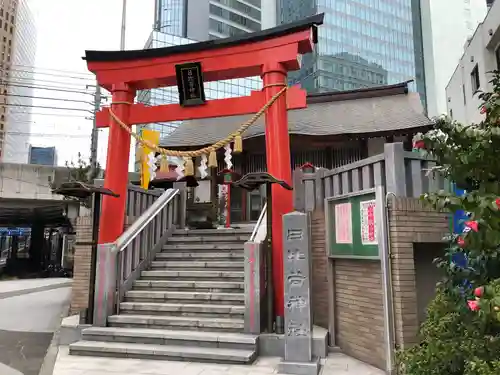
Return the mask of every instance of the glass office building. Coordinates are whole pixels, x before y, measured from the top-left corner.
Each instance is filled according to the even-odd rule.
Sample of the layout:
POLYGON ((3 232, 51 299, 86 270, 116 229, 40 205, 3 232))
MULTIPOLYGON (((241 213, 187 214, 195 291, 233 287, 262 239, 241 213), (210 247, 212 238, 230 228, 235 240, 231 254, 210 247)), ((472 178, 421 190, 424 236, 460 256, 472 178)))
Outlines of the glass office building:
POLYGON ((156 13, 155 30, 173 35, 185 37, 196 40, 217 39, 253 32, 261 30, 261 0, 156 0, 156 13))
POLYGON ((292 80, 301 79, 303 87, 312 92, 339 90, 349 90, 372 86, 397 83, 413 79, 412 89, 418 91, 425 108, 426 100, 420 5, 419 0, 395 0, 389 1, 366 0, 278 0, 278 15, 280 23, 287 23, 319 13, 325 13, 325 22, 319 29, 319 41, 313 54, 304 56, 301 72, 290 74, 292 80))

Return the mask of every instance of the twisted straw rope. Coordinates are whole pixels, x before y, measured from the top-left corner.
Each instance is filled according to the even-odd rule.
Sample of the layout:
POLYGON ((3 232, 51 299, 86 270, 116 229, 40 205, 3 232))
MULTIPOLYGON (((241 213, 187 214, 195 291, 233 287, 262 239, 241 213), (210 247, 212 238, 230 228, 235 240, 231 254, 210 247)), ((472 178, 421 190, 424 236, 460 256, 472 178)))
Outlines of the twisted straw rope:
MULTIPOLYGON (((180 157, 186 157, 191 158, 199 156, 203 154, 208 154, 221 148, 232 141, 235 137, 240 136, 261 117, 264 112, 289 88, 285 86, 277 93, 251 118, 240 126, 237 130, 221 140, 209 146, 193 151, 180 151, 161 148, 149 141, 144 139, 136 133, 117 116, 112 109, 110 105, 109 109, 109 113, 112 119, 116 122, 133 137, 135 138, 138 143, 149 148, 162 155, 180 157)), ((123 104, 132 105, 133 103, 122 101, 118 101, 110 104, 123 104)), ((264 87, 282 86, 285 84, 271 84, 264 87)))

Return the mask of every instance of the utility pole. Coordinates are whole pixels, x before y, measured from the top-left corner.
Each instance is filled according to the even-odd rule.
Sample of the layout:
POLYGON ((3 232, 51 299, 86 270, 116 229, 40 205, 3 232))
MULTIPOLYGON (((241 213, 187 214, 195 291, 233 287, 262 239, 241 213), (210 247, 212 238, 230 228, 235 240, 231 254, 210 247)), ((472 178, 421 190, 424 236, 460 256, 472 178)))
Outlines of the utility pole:
POLYGON ((96 88, 94 96, 94 112, 93 125, 91 137, 91 152, 90 156, 91 162, 91 176, 95 176, 97 168, 97 162, 98 140, 98 136, 97 121, 96 117, 97 113, 100 109, 101 99, 101 87, 96 83, 96 88))
POLYGON ((121 35, 120 50, 125 50, 125 45, 126 25, 126 16, 127 0, 123 0, 122 7, 122 16, 121 35))

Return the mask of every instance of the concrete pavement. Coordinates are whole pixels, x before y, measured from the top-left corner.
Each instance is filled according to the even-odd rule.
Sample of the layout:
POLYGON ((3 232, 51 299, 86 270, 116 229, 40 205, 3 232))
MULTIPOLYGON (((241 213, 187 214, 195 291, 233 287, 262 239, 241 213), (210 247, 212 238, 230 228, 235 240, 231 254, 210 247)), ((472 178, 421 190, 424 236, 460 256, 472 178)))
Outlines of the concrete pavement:
MULTIPOLYGON (((48 347, 52 339, 53 332, 58 328, 63 309, 69 302, 71 294, 71 288, 57 286, 61 281, 52 285, 57 289, 47 291, 28 293, 29 288, 25 289, 12 287, 10 291, 15 291, 22 295, 0 299, 0 375, 37 375, 43 362, 48 347)), ((51 279, 43 279, 46 282, 40 282, 33 281, 21 284, 33 286, 51 285, 46 281, 51 279)), ((0 289, 4 282, 0 282, 0 289)))
MULTIPOLYGON (((124 375, 128 374, 141 375, 242 375, 268 375, 277 373, 277 366, 280 361, 279 357, 261 357, 251 366, 240 365, 227 365, 196 363, 186 362, 127 359, 69 356, 68 346, 60 346, 58 355, 53 375, 124 375)), ((333 353, 324 361, 320 375, 384 375, 384 372, 342 354, 338 353, 333 353)))

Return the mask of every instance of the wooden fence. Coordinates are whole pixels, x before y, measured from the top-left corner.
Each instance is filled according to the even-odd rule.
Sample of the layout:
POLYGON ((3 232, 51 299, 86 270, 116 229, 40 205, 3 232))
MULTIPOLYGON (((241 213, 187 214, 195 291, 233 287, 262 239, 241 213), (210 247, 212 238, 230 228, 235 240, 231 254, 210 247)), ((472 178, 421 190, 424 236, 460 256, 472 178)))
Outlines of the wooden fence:
POLYGON ((311 174, 298 169, 294 171, 294 199, 295 209, 302 211, 312 211, 316 208, 323 208, 325 197, 333 197, 370 189, 380 186, 384 186, 386 193, 391 193, 397 196, 418 197, 425 192, 433 192, 449 189, 449 183, 441 176, 434 173, 430 173, 430 169, 436 165, 435 161, 416 152, 408 152, 403 150, 403 143, 388 143, 384 145, 384 153, 370 157, 330 170, 320 168, 311 174))
MULTIPOLYGON (((129 184, 127 196, 127 201, 126 216, 131 217, 137 217, 141 215, 148 207, 152 205, 157 198, 163 194, 163 190, 146 190, 138 186, 133 185, 129 184)), ((95 185, 99 186, 103 186, 104 181, 100 179, 95 180, 95 185)))

